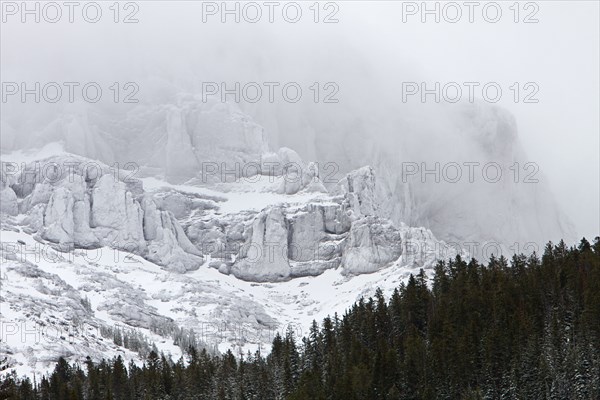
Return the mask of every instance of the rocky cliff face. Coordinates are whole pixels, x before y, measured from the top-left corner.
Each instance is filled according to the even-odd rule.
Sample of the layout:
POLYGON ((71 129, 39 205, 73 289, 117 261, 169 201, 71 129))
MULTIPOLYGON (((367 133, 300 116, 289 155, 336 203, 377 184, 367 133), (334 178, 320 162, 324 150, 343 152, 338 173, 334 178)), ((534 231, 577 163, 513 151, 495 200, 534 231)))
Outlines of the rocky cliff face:
MULTIPOLYGON (((263 282, 268 281, 280 281, 305 276, 317 276, 329 269, 341 268, 342 274, 351 275, 371 273, 390 265, 399 259, 404 245, 403 236, 409 231, 402 231, 390 221, 377 215, 378 206, 376 202, 376 178, 372 168, 365 167, 351 173, 341 180, 334 191, 334 195, 317 198, 304 205, 292 204, 280 204, 266 207, 244 224, 241 235, 244 239, 234 260, 223 259, 223 264, 213 261, 213 266, 244 280, 263 282)), ((203 220, 200 224, 192 223, 188 230, 198 233, 205 227, 211 231, 214 226, 207 226, 203 220)), ((208 237, 208 233, 196 237, 208 237)))
MULTIPOLYGON (((66 248, 96 248, 105 246, 141 255, 154 262, 175 271, 182 272, 197 269, 203 262, 200 251, 192 244, 171 212, 159 210, 152 198, 144 194, 139 181, 125 179, 119 176, 119 171, 112 171, 106 166, 81 157, 67 156, 57 156, 27 164, 17 174, 8 174, 3 177, 6 183, 3 192, 3 211, 11 215, 22 214, 23 222, 30 232, 49 242, 59 244, 66 248), (55 172, 48 174, 49 167, 55 172)), ((9 165, 3 165, 3 171, 10 170, 9 165)))
MULTIPOLYGON (((157 176, 171 183, 192 182, 196 185, 212 187, 243 177, 288 175, 276 187, 268 189, 281 194, 295 194, 307 189, 324 192, 324 185, 332 191, 333 182, 366 165, 371 165, 377 173, 378 188, 375 194, 379 215, 394 222, 430 228, 441 239, 458 243, 493 241, 506 246, 529 241, 544 242, 552 237, 569 237, 572 228, 557 206, 542 173, 537 171, 521 147, 516 122, 510 113, 493 105, 480 103, 430 107, 418 112, 402 108, 398 115, 382 110, 379 114, 354 116, 351 112, 336 116, 348 123, 336 124, 327 115, 329 108, 311 108, 309 113, 300 114, 304 109, 289 109, 289 121, 272 120, 261 110, 261 121, 274 131, 269 132, 236 105, 201 100, 200 96, 181 94, 172 103, 135 106, 124 115, 89 113, 85 107, 63 110, 64 114, 53 120, 39 120, 35 138, 2 121, 3 138, 2 151, 20 150, 62 141, 66 151, 110 164, 132 162, 140 166, 139 176, 157 176), (335 179, 324 179, 318 175, 332 171, 319 171, 319 166, 335 164, 335 179), (485 165, 500 165, 502 176, 498 182, 491 180, 496 171, 495 167, 484 171, 485 165), (461 177, 457 182, 451 181, 456 171, 449 164, 459 164, 461 177), (464 163, 476 163, 474 181, 469 181, 469 167, 464 163), (293 147, 272 151, 269 143, 293 147), (406 164, 417 170, 407 173, 406 164), (531 184, 525 177, 535 178, 536 182, 531 184), (316 141, 314 132, 323 132, 316 141), (515 165, 519 173, 515 183, 515 165), (316 163, 304 163, 309 158, 316 163)), ((14 215, 10 191, 1 190, 4 210, 14 215)))
POLYGON ((381 215, 377 195, 377 181, 373 168, 365 167, 347 174, 329 194, 315 173, 304 173, 309 167, 291 150, 283 149, 278 154, 279 159, 300 168, 301 174, 290 177, 283 168, 270 174, 281 174, 271 188, 290 187, 285 182, 289 180, 302 183, 258 210, 248 209, 223 213, 222 208, 228 199, 196 194, 164 187, 146 193, 140 180, 123 178, 124 172, 84 158, 73 156, 56 156, 24 165, 24 170, 6 175, 2 207, 8 215, 17 215, 25 229, 41 239, 64 247, 89 249, 107 247, 137 254, 171 271, 183 273, 197 269, 203 264, 205 255, 210 258, 208 265, 242 280, 257 282, 277 282, 305 276, 317 276, 327 270, 340 268, 344 275, 372 273, 397 261, 403 253, 405 226, 395 225, 381 215), (48 165, 54 172, 53 176, 48 174, 48 165), (302 196, 297 200, 292 200, 293 196, 302 196))

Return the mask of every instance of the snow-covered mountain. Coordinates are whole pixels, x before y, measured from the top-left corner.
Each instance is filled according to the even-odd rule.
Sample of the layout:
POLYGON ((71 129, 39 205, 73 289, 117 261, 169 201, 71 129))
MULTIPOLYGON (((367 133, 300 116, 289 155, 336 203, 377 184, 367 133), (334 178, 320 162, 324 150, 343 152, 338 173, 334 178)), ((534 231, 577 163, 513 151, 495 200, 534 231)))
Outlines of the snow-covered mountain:
MULTIPOLYGON (((397 226, 373 214, 372 191, 376 181, 372 169, 366 167, 345 177, 335 194, 325 193, 315 181, 295 194, 278 193, 285 177, 262 176, 255 184, 244 183, 225 192, 188 185, 175 185, 153 178, 129 181, 106 166, 82 157, 65 154, 42 159, 39 165, 74 166, 71 173, 61 177, 26 174, 10 175, 2 190, 2 255, 3 263, 1 301, 3 354, 9 355, 8 365, 21 373, 44 372, 60 354, 79 361, 88 355, 98 358, 121 354, 127 359, 138 360, 154 343, 159 349, 176 357, 182 354, 181 348, 194 342, 211 350, 233 348, 237 351, 268 349, 276 331, 282 333, 291 325, 300 335, 312 322, 334 312, 341 313, 359 297, 371 295, 379 285, 389 292, 411 273, 431 268, 440 255, 454 256, 454 250, 437 241, 428 229, 397 226), (85 165, 100 166, 93 170, 85 165)), ((35 160, 26 167, 35 172, 35 160)))
MULTIPOLYGON (((422 182, 421 176, 405 174, 411 151, 420 155, 419 162, 502 162, 506 166, 527 161, 518 142, 514 120, 507 112, 490 106, 470 105, 443 119, 452 125, 420 124, 415 131, 407 118, 399 126, 407 133, 384 148, 369 139, 370 127, 362 126, 348 139, 343 128, 336 130, 320 144, 307 134, 304 151, 316 157, 310 162, 291 148, 272 149, 270 134, 239 107, 224 103, 202 103, 197 96, 185 95, 174 104, 137 106, 118 118, 89 112, 86 108, 65 111, 32 132, 3 120, 1 204, 2 217, 1 346, 10 366, 22 372, 43 371, 61 354, 78 361, 89 355, 99 358, 120 354, 137 361, 153 345, 177 358, 189 343, 220 350, 232 347, 237 351, 267 349, 275 333, 293 325, 301 334, 312 321, 336 312, 341 313, 361 296, 371 295, 378 286, 387 293, 420 268, 430 271, 438 259, 469 254, 451 241, 495 241, 506 247, 516 241, 565 234, 568 228, 544 184, 529 186, 504 179, 498 182, 422 182), (444 142, 430 151, 422 145, 428 134, 444 142), (459 158, 467 154, 480 154, 481 160, 459 158), (441 140, 438 130, 444 128, 448 137, 441 140)), ((310 129, 327 129, 316 121, 310 129)), ((285 144, 285 134, 276 141, 285 144)))

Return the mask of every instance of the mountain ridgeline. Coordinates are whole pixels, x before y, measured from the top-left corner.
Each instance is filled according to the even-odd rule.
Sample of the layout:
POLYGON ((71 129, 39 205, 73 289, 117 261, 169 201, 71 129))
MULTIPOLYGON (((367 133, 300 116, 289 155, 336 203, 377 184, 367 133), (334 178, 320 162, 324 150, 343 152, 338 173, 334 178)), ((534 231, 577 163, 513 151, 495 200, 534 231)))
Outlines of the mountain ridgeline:
POLYGON ((97 363, 89 359, 85 365, 71 365, 61 357, 52 374, 33 380, 8 374, 0 384, 0 399, 311 399, 600 399, 600 236, 591 244, 584 238, 576 247, 548 243, 541 257, 516 255, 510 260, 492 257, 487 264, 457 258, 437 263, 433 277, 427 277, 424 272, 409 278, 387 300, 379 290, 373 298, 361 299, 342 316, 335 315, 313 324, 307 336, 298 339, 291 330, 283 337, 276 335, 270 354, 264 356, 259 353, 237 356, 230 352, 216 356, 191 348, 185 358, 174 361, 152 350, 142 365, 125 365, 121 357, 97 363))

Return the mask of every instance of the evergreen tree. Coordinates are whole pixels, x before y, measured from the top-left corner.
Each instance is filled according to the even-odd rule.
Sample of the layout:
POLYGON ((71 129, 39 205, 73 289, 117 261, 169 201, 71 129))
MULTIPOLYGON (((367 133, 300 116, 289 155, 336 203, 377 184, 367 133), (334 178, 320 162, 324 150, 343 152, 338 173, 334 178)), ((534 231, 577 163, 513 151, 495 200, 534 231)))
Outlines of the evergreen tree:
MULTIPOLYGON (((435 266, 430 288, 424 271, 411 276, 386 299, 382 290, 376 290, 373 297, 357 301, 341 318, 336 315, 323 319, 321 326, 314 320, 307 335, 299 340, 290 326, 283 336, 276 334, 269 356, 265 357, 258 351, 236 359, 231 350, 221 355, 211 355, 205 349, 199 350, 182 330, 172 329, 181 344, 188 343, 186 357, 175 362, 150 346, 144 363, 141 367, 132 362, 126 367, 121 357, 95 362, 87 358, 83 369, 60 358, 51 373, 38 381, 18 377, 6 367, 0 380, 0 399, 48 400, 79 399, 93 400, 118 399, 341 399, 523 399, 527 398, 592 400, 600 398, 600 240, 598 236, 591 245, 585 238, 569 249, 563 241, 545 246, 543 257, 516 255, 510 259, 491 257, 486 265, 460 258, 440 262, 435 266)), ((128 342, 132 336, 122 332, 123 343, 128 342)))

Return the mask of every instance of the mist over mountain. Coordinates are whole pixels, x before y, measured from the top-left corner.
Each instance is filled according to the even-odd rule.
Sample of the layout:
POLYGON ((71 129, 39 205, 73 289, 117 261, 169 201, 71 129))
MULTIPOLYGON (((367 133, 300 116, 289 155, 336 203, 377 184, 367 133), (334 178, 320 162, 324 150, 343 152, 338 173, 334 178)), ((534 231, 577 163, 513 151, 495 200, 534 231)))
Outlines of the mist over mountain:
MULTIPOLYGON (((192 347, 218 353, 269 352, 275 334, 295 328, 298 338, 307 333, 312 321, 346 311, 356 300, 373 295, 378 287, 385 297, 421 270, 430 279, 439 260, 476 257, 481 260, 518 253, 541 254, 548 240, 572 242, 593 228, 595 189, 594 177, 595 115, 587 110, 597 101, 591 88, 576 113, 572 104, 515 102, 512 96, 532 96, 557 90, 543 85, 554 76, 543 72, 535 83, 529 75, 545 30, 509 22, 478 24, 477 36, 464 24, 423 28, 420 23, 397 24, 397 4, 373 13, 363 2, 342 7, 336 24, 313 23, 309 7, 300 23, 222 23, 219 16, 203 21, 202 2, 171 8, 163 2, 140 3, 135 24, 114 23, 108 17, 93 25, 79 19, 73 23, 3 23, 0 211, 2 215, 2 274, 0 350, 8 367, 24 374, 46 372, 60 356, 74 362, 118 356, 139 364, 154 350, 179 358, 192 347), (573 143, 590 142, 578 153, 565 143, 565 159, 552 155, 562 128, 571 121, 573 143), (491 101, 481 89, 488 83, 504 90, 500 101, 491 101), (567 181, 554 164, 561 164, 574 178, 567 181), (506 31, 503 41, 492 41, 500 28, 506 31), (472 97, 465 82, 477 81, 472 97), (587 195, 565 200, 581 190, 587 195), (548 140, 537 140, 546 129, 548 140)), ((597 52, 581 67, 581 76, 589 77, 597 52)), ((551 19, 560 15, 552 5, 544 16, 551 19)), ((559 40, 558 49, 571 48, 559 40)), ((584 47, 593 35, 584 35, 584 47)))
MULTIPOLYGON (((428 227, 442 239, 461 243, 493 241, 508 246, 574 236, 574 229, 556 203, 544 172, 522 147, 517 120, 504 108, 477 98, 471 102, 464 96, 459 103, 402 101, 403 82, 436 81, 420 70, 411 53, 396 53, 384 47, 366 46, 343 24, 310 24, 303 20, 297 25, 277 23, 270 25, 221 24, 218 20, 197 25, 198 14, 183 15, 159 5, 146 9, 142 26, 100 26, 95 30, 84 29, 82 36, 74 38, 60 25, 50 32, 53 38, 72 44, 61 48, 61 55, 39 70, 33 54, 24 55, 25 66, 13 69, 8 61, 6 80, 26 80, 33 76, 59 82, 77 78, 101 83, 106 95, 94 105, 77 99, 72 103, 47 104, 7 102, 2 118, 4 151, 37 148, 60 140, 66 151, 105 162, 137 163, 145 174, 162 174, 167 180, 182 182, 201 173, 203 162, 247 163, 258 160, 265 152, 287 147, 297 152, 303 160, 330 166, 333 183, 352 170, 369 164, 377 173, 382 200, 382 214, 395 222, 428 227), (112 81, 135 82, 137 104, 116 104, 109 99, 113 93, 107 89, 112 81), (253 81, 263 94, 255 103, 224 92, 253 81), (281 87, 292 82, 304 91, 298 102, 286 101, 281 87), (98 58, 98 46, 101 40, 111 44, 110 56, 98 58), (242 113, 234 116, 220 103, 224 100, 242 113), (243 128, 233 128, 235 118, 248 118, 243 128), (270 102, 266 82, 277 83, 270 102), (166 33, 153 24, 174 22, 166 33), (317 103, 313 100, 316 92, 310 89, 316 82, 320 90, 317 103), (191 44, 181 38, 199 38, 191 44), (328 38, 325 46, 320 42, 324 34, 328 38), (493 182, 498 169, 502 177, 493 182), (288 33, 284 36, 275 35, 278 30, 288 33), (64 59, 73 61, 62 68, 64 59), (206 40, 208 34, 220 40, 206 40), (119 33, 128 34, 122 41, 119 33), (154 14, 164 11, 160 19, 154 14)), ((355 22, 352 12, 345 16, 355 22)))

